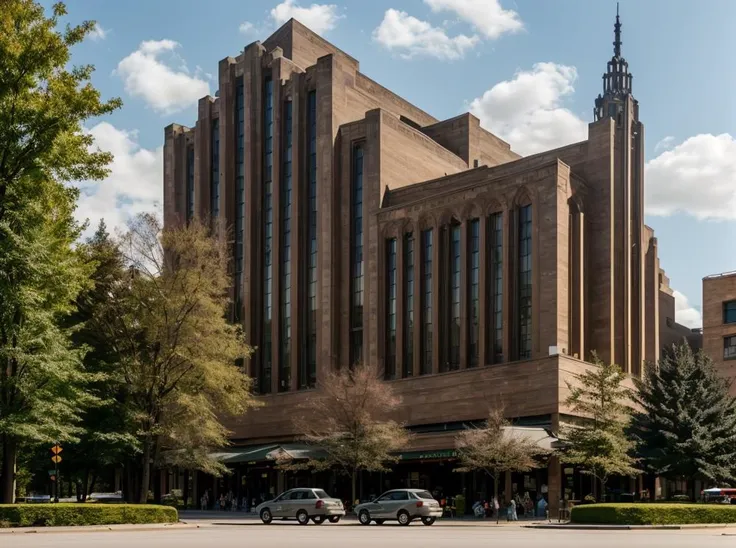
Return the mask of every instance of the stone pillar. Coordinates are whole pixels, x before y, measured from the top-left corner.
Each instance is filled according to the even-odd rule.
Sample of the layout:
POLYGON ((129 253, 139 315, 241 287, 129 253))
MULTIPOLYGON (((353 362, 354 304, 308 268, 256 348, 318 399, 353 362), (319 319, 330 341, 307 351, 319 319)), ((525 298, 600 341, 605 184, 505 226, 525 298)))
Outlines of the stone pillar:
POLYGON ((405 345, 408 343, 405 340, 405 321, 406 314, 405 305, 406 301, 405 266, 405 241, 403 228, 399 228, 396 234, 396 331, 396 356, 395 363, 396 371, 395 378, 404 378, 404 371, 405 345))

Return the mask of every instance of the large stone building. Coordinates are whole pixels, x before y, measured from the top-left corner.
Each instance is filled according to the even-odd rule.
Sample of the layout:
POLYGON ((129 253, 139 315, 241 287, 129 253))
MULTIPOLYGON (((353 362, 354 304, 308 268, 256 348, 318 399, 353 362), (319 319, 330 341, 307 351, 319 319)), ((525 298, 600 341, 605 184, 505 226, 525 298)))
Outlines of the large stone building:
POLYGON ((721 375, 732 382, 731 393, 736 397, 736 272, 729 272, 705 277, 703 281, 703 350, 713 360, 721 375))
MULTIPOLYGON (((199 115, 194 129, 172 124, 165 129, 165 224, 223 217, 232 234, 233 320, 243 323, 250 343, 258 348, 247 365, 266 406, 231 423, 234 445, 250 447, 230 462, 260 462, 254 455, 298 438, 290 420, 297 405, 309 397, 324 371, 361 361, 378 365, 403 401, 397 417, 417 433, 402 462, 443 463, 452 456, 454 434, 466 424, 483 419, 490 405, 501 405, 520 427, 555 432, 568 416, 566 383, 589 367, 591 352, 639 376, 644 360, 657 360, 660 348, 660 275, 656 238, 643 221, 644 132, 627 62, 621 55, 620 23, 616 18, 614 52, 603 77, 603 93, 596 98, 586 141, 523 158, 468 113, 440 121, 359 72, 359 62, 292 19, 268 38, 219 63, 219 93, 199 101, 199 115)), ((569 497, 585 489, 555 463, 532 479, 524 478, 524 490, 547 494, 554 508, 564 488, 569 497)), ((425 476, 444 477, 437 470, 419 478, 409 471, 406 481, 426 486, 425 476)))

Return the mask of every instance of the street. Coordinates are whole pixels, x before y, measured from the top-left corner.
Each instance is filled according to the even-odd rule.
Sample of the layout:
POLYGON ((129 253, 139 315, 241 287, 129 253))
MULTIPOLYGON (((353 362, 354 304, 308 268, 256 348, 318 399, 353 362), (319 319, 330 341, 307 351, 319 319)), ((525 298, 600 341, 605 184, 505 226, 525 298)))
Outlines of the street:
POLYGON ((408 527, 391 525, 363 527, 354 522, 342 524, 304 527, 291 523, 266 526, 253 522, 239 524, 223 522, 222 525, 203 523, 200 527, 150 531, 82 532, 0 535, 0 546, 11 548, 89 548, 103 546, 107 548, 203 548, 239 546, 273 548, 278 547, 321 548, 335 546, 348 546, 352 548, 392 546, 431 548, 474 546, 543 546, 547 548, 566 548, 582 546, 595 546, 599 548, 650 548, 654 546, 666 546, 670 548, 690 548, 694 546, 729 547, 736 545, 736 529, 716 529, 671 531, 555 531, 514 527, 486 527, 445 522, 429 528, 416 523, 408 527))

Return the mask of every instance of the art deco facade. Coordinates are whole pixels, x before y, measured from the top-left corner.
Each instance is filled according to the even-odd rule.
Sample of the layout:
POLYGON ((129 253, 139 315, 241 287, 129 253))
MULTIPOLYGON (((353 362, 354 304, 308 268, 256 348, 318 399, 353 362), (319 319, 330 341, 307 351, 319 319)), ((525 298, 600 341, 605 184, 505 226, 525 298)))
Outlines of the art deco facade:
MULTIPOLYGON (((398 418, 414 428, 445 432, 415 436, 415 449, 453 448, 451 431, 464 422, 482 419, 490 405, 502 405, 520 424, 539 425, 556 430, 568 414, 566 382, 587 368, 592 351, 639 376, 644 360, 657 360, 660 348, 660 272, 656 239, 643 217, 644 131, 626 60, 621 56, 618 18, 615 50, 606 71, 586 141, 523 158, 468 114, 440 121, 360 73, 358 62, 292 19, 262 43, 250 43, 239 56, 220 61, 218 96, 201 98, 195 128, 173 124, 165 129, 165 224, 170 225, 196 217, 224 219, 232 234, 233 320, 243 323, 250 343, 258 348, 247 365, 267 406, 230 424, 238 445, 294 440, 291 415, 327 370, 361 361, 378 364, 403 400, 398 418)), ((560 482, 559 467, 549 478, 550 489, 560 482)))
POLYGON ((703 282, 703 349, 707 355, 711 357, 721 375, 733 383, 731 387, 731 393, 736 396, 736 271, 704 277, 703 282))

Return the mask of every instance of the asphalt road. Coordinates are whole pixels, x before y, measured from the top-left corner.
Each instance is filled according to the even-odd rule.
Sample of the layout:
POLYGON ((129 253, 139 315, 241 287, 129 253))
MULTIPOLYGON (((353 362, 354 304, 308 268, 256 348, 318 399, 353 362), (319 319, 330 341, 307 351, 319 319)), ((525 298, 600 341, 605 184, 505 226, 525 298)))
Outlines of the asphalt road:
POLYGON ((556 531, 510 527, 497 528, 444 524, 427 527, 418 524, 405 527, 387 525, 366 527, 351 523, 305 527, 290 523, 265 526, 254 522, 249 524, 202 525, 199 529, 185 528, 153 531, 87 532, 0 535, 0 546, 10 548, 124 548, 212 548, 227 547, 270 548, 291 547, 308 548, 342 546, 352 548, 384 548, 393 546, 431 548, 490 546, 531 546, 549 548, 570 548, 594 546, 598 548, 652 548, 656 547, 679 548, 705 547, 714 548, 736 546, 736 539, 734 530, 634 531, 556 531))

